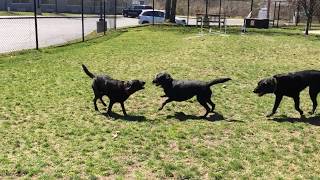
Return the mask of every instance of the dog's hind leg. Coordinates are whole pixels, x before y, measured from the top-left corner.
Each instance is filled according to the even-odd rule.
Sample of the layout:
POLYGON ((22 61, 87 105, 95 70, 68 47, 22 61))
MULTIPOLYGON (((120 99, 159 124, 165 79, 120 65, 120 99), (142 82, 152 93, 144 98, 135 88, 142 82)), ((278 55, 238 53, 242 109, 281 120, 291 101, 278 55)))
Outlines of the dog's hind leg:
POLYGON ((206 117, 209 113, 210 112, 210 108, 207 104, 206 100, 202 98, 197 97, 198 102, 206 109, 206 113, 201 117, 205 118, 206 118, 206 117))
POLYGON ((303 112, 300 108, 299 106, 300 104, 300 99, 299 95, 297 95, 293 97, 295 105, 295 109, 299 112, 301 116, 303 116, 303 112))
POLYGON ((317 96, 319 92, 320 91, 315 89, 311 87, 309 89, 309 94, 313 104, 313 108, 311 112, 310 113, 310 114, 314 114, 318 105, 317 100, 317 96))
POLYGON ((99 110, 97 106, 97 103, 98 97, 95 96, 93 100, 94 106, 96 111, 100 111, 99 110))
POLYGON ((109 114, 110 116, 114 102, 110 100, 109 102, 108 111, 107 109, 107 114, 109 114))
POLYGON ((120 103, 121 105, 124 116, 127 116, 126 109, 125 111, 124 103, 122 102, 120 103))
POLYGON ((208 102, 211 106, 212 107, 210 112, 214 112, 215 106, 215 105, 211 100, 210 98, 208 101, 208 102))

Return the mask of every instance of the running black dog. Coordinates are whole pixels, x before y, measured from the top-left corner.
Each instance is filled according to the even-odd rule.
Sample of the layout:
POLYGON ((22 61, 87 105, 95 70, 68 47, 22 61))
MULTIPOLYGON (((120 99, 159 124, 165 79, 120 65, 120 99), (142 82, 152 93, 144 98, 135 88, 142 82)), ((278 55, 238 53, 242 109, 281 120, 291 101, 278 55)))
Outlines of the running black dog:
POLYGON ((109 76, 105 75, 100 75, 96 76, 90 72, 89 71, 85 65, 81 65, 84 71, 90 78, 94 79, 93 82, 92 86, 94 93, 95 96, 93 100, 94 106, 96 111, 98 111, 97 103, 96 103, 98 99, 100 99, 103 105, 106 106, 102 98, 104 95, 108 96, 110 101, 109 104, 107 113, 110 114, 114 103, 120 103, 122 108, 123 113, 126 117, 127 114, 124 105, 124 101, 126 101, 129 97, 132 94, 139 90, 144 89, 145 82, 143 81, 138 80, 122 81, 113 79, 109 76))
POLYGON ((153 81, 153 83, 157 86, 161 86, 164 90, 165 95, 161 97, 169 97, 166 100, 158 110, 162 110, 164 106, 168 103, 172 101, 184 101, 196 96, 199 103, 206 109, 206 113, 202 116, 204 117, 207 116, 209 112, 213 112, 215 108, 215 104, 211 101, 212 90, 211 92, 210 86, 215 85, 213 84, 223 83, 232 79, 228 78, 225 78, 217 79, 207 82, 192 80, 176 80, 171 77, 170 74, 166 73, 158 73, 153 81), (211 105, 211 110, 208 105, 208 104, 211 105))
POLYGON ((299 95, 302 90, 309 86, 309 94, 311 99, 313 103, 313 108, 310 114, 314 114, 316 110, 317 106, 317 96, 320 91, 320 71, 312 70, 306 70, 292 73, 274 75, 273 77, 264 79, 259 82, 258 85, 253 92, 261 96, 262 96, 268 93, 275 93, 276 97, 273 109, 271 113, 266 117, 269 117, 275 114, 278 107, 284 95, 285 96, 292 97, 294 100, 295 105, 295 109, 299 112, 302 117, 304 112, 299 108, 300 100, 299 95))

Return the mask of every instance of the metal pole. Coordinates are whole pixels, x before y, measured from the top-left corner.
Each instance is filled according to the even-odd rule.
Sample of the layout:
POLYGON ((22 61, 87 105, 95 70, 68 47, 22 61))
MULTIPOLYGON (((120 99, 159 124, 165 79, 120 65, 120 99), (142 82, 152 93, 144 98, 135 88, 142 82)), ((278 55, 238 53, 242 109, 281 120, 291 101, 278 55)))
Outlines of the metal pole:
POLYGON ((296 22, 296 26, 297 26, 300 20, 300 6, 298 3, 297 10, 296 22))
POLYGON ((251 0, 251 7, 250 12, 254 11, 253 10, 253 0, 251 0))
POLYGON ((187 14, 187 25, 189 25, 189 21, 190 11, 190 0, 188 0, 188 4, 187 7, 188 5, 187 14))
POLYGON ((221 0, 219 2, 219 29, 221 26, 221 20, 220 22, 221 18, 221 4, 222 4, 221 0))
POLYGON ((114 29, 116 30, 117 27, 116 26, 117 16, 116 18, 117 14, 117 0, 114 0, 114 7, 115 5, 114 9, 115 7, 114 12, 115 10, 114 15, 114 29))
POLYGON ((103 18, 104 32, 104 36, 106 33, 106 14, 105 9, 106 7, 105 0, 102 1, 104 1, 103 4, 103 11, 104 15, 103 18))
POLYGON ((34 0, 34 12, 35 26, 35 32, 36 44, 36 48, 38 51, 39 47, 38 36, 38 32, 37 17, 37 9, 36 0, 34 0))
POLYGON ((280 13, 280 6, 281 2, 279 2, 278 9, 278 14, 277 23, 277 27, 279 27, 279 23, 280 13))
POLYGON ((102 17, 102 0, 100 0, 100 20, 104 19, 102 17))
POLYGON ((154 14, 155 16, 154 12, 155 14, 154 9, 154 0, 152 2, 153 6, 152 4, 153 8, 153 20, 152 25, 154 25, 154 19, 155 21, 154 14))
POLYGON ((84 33, 84 0, 81 0, 81 14, 82 28, 82 42, 86 41, 85 40, 84 33))
POLYGON ((209 23, 208 18, 209 20, 208 15, 208 0, 206 0, 205 14, 205 16, 203 20, 204 21, 206 21, 202 23, 207 23, 205 24, 209 26, 209 23))
POLYGON ((207 18, 208 16, 208 0, 206 0, 206 5, 205 12, 206 10, 205 15, 207 18))
POLYGON ((276 13, 277 1, 275 1, 274 9, 273 22, 273 28, 274 26, 274 22, 276 17, 276 13))

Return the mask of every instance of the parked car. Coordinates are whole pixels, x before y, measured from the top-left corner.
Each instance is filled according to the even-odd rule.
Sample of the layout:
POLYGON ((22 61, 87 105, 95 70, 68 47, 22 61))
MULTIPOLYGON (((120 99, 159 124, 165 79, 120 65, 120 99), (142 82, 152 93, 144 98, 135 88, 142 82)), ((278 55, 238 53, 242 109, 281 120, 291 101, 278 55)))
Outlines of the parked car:
MULTIPOLYGON (((138 18, 139 20, 139 24, 143 24, 152 23, 154 19, 154 23, 164 23, 165 21, 165 11, 161 10, 143 10, 139 16, 138 18)), ((186 23, 185 19, 177 17, 175 19, 176 24, 182 25, 186 25, 186 23)))
POLYGON ((144 10, 149 9, 153 9, 153 7, 152 6, 144 5, 133 5, 128 8, 122 10, 122 13, 124 17, 138 17, 141 13, 144 10))

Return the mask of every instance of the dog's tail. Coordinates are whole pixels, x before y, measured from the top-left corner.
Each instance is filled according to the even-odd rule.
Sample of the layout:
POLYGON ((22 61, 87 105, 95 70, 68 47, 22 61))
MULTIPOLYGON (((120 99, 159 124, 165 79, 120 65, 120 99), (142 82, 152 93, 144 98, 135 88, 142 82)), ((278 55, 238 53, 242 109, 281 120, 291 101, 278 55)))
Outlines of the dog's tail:
POLYGON ((96 76, 94 74, 90 72, 84 64, 82 64, 82 67, 84 71, 90 78, 94 78, 96 76))
POLYGON ((230 78, 218 78, 220 79, 215 79, 211 81, 209 81, 207 85, 210 87, 211 86, 217 84, 226 82, 232 79, 230 78))

